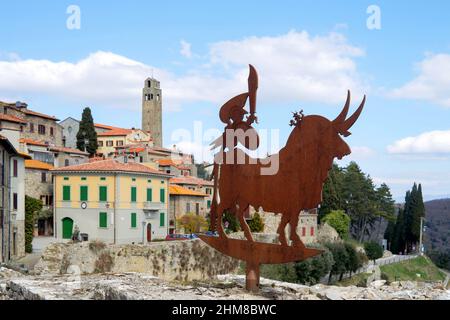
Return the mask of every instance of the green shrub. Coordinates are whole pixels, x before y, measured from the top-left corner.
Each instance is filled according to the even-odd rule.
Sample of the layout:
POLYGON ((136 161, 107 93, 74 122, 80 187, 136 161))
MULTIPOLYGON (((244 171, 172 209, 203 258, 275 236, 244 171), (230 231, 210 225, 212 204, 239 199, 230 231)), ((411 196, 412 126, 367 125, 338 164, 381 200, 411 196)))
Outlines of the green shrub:
POLYGON ((253 217, 251 221, 249 223, 249 227, 252 233, 253 232, 263 232, 264 230, 264 224, 263 220, 259 214, 260 213, 256 212, 253 217))
POLYGON ((42 201, 25 195, 25 251, 28 253, 32 253, 32 245, 34 229, 35 219, 36 214, 41 211, 43 206, 42 201))
POLYGON ((239 231, 239 222, 234 213, 227 210, 224 214, 222 220, 223 223, 228 222, 228 231, 235 232, 239 231))
POLYGON ((364 249, 366 253, 367 257, 375 262, 375 260, 381 258, 383 255, 383 247, 377 243, 372 241, 373 242, 366 242, 364 245, 364 249))
POLYGON ((330 251, 333 257, 334 263, 331 269, 329 280, 329 284, 330 283, 333 275, 339 275, 341 280, 346 270, 347 272, 348 262, 348 254, 344 244, 340 243, 327 243, 326 246, 330 251))
POLYGON ((329 224, 329 225, 333 227, 342 239, 348 239, 349 235, 349 230, 351 219, 343 210, 333 210, 320 220, 329 224))

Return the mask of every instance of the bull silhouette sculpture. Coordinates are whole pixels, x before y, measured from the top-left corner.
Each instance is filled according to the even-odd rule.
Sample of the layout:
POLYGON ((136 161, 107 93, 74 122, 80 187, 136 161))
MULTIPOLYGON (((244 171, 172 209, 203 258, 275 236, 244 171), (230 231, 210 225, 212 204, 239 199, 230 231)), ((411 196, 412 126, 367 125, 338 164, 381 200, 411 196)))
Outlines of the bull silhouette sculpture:
MULTIPOLYGON (((348 90, 345 104, 339 115, 332 121, 318 115, 303 116, 303 112, 296 112, 290 124, 293 128, 285 146, 276 154, 263 158, 252 158, 238 146, 237 141, 247 148, 252 149, 247 140, 238 137, 226 138, 225 132, 220 142, 213 142, 214 147, 221 146, 221 151, 216 155, 213 173, 214 181, 214 193, 211 211, 211 227, 218 230, 219 237, 199 236, 202 240, 221 252, 233 257, 247 262, 247 289, 256 290, 259 284, 259 264, 284 263, 303 260, 321 253, 320 250, 305 247, 296 231, 301 210, 316 209, 322 200, 322 188, 335 158, 341 159, 352 152, 342 137, 350 136, 349 130, 357 120, 363 110, 366 99, 365 95, 356 111, 348 118, 351 96, 348 90), (255 242, 244 215, 249 206, 282 216, 277 230, 280 244, 255 242), (245 234, 245 240, 227 238, 223 228, 222 218, 225 211, 235 213, 245 234), (277 171, 264 174, 269 166, 273 166, 273 162, 277 162, 277 171), (292 245, 287 242, 285 229, 289 223, 290 229, 290 238, 292 245)), ((249 92, 232 98, 221 108, 220 119, 227 124, 226 130, 239 130, 244 134, 244 138, 255 138, 257 148, 259 141, 256 132, 251 125, 257 119, 255 114, 256 106, 257 74, 255 69, 250 65, 249 92), (248 96, 250 100, 250 114, 245 122, 243 116, 248 112, 243 109, 248 96)))

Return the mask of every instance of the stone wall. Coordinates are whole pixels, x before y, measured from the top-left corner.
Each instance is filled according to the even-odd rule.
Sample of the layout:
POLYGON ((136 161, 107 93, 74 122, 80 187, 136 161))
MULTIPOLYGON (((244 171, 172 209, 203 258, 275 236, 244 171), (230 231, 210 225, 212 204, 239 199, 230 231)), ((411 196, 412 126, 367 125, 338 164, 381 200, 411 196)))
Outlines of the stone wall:
POLYGON ((107 245, 97 241, 73 244, 67 243, 55 243, 48 245, 34 270, 36 274, 65 274, 69 268, 79 268, 81 274, 112 272, 116 273, 125 272, 134 272, 147 273, 168 280, 190 281, 207 279, 218 274, 224 274, 236 271, 239 264, 237 260, 228 257, 209 247, 200 240, 190 240, 154 243, 147 245, 107 245))
POLYGON ((52 177, 51 173, 47 170, 31 169, 26 169, 25 180, 25 194, 31 197, 38 199, 44 195, 53 195, 53 190, 52 177), (46 173, 46 183, 41 182, 41 175, 42 171, 46 173))
MULTIPOLYGON (((297 228, 297 233, 300 237, 304 243, 311 243, 316 241, 317 231, 317 214, 310 214, 302 211, 299 216, 299 220, 297 228)), ((260 210, 259 213, 263 219, 265 224, 264 229, 264 233, 272 234, 276 234, 281 218, 280 214, 274 215, 276 214, 264 212, 260 210)), ((289 224, 285 230, 287 238, 289 236, 289 224)))

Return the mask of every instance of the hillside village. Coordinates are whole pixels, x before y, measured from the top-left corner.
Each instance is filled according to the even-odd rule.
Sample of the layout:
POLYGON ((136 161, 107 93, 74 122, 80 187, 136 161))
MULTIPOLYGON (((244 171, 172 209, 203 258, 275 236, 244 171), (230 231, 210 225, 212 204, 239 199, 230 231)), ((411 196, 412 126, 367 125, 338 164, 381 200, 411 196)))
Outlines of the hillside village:
MULTIPOLYGON (((189 233, 207 232, 214 190, 214 181, 205 178, 205 167, 195 163, 193 155, 182 152, 174 146, 170 149, 163 146, 162 91, 159 81, 147 77, 142 90, 142 128, 122 128, 107 124, 91 123, 95 134, 95 151, 90 150, 92 143, 83 131, 86 108, 81 119, 74 116, 61 120, 54 116, 35 111, 24 102, 0 102, 0 135, 2 171, 1 250, 1 263, 17 268, 17 261, 26 274, 32 266, 32 279, 8 269, 0 269, 0 298, 27 299, 48 299, 46 292, 53 292, 51 299, 93 298, 124 299, 160 296, 160 292, 149 292, 138 283, 143 279, 155 289, 164 285, 159 281, 203 281, 208 278, 224 275, 237 288, 241 286, 238 274, 242 265, 236 260, 218 253, 197 239, 189 241, 166 241, 196 237, 189 233), (107 284, 101 288, 88 286, 88 281, 105 281, 99 274, 115 273, 118 278, 128 277, 131 292, 140 292, 139 296, 129 296, 128 289, 114 288, 107 284), (87 297, 78 296, 76 292, 67 294, 65 287, 73 284, 73 276, 80 287, 86 286, 87 297), (38 259, 25 268, 23 262, 35 253, 34 242, 39 243, 38 259), (51 283, 45 280, 48 275, 70 277, 51 283), (144 274, 153 274, 155 280, 149 281, 144 274), (80 133, 84 138, 80 148, 80 133), (187 217, 194 219, 185 223, 187 217), (31 217, 25 217, 31 211, 31 217)), ((346 216, 335 203, 324 201, 325 205, 317 210, 301 211, 297 232, 304 244, 325 246, 327 251, 312 262, 302 262, 302 267, 285 265, 263 268, 263 275, 272 281, 270 297, 301 299, 381 299, 409 298, 400 290, 414 290, 414 299, 446 299, 445 287, 450 277, 435 267, 428 258, 418 257, 412 248, 404 256, 393 255, 384 248, 376 257, 363 242, 366 229, 361 230, 362 238, 356 246, 348 236, 331 227, 333 216, 346 216), (418 274, 417 260, 432 271, 424 274, 424 280, 444 284, 425 286, 400 282, 391 287, 396 277, 395 272, 381 269, 383 264, 404 263, 411 274, 418 274), (328 283, 358 281, 368 288, 355 291, 337 288, 293 286, 278 281, 299 283, 328 283), (344 261, 336 260, 342 252, 346 252, 344 261), (293 295, 287 292, 294 288, 300 292, 293 295), (322 215, 323 222, 318 226, 318 217, 322 215), (373 266, 367 261, 368 257, 374 260, 373 266), (319 266, 317 271, 310 266, 319 266)), ((257 231, 253 231, 257 241, 273 243, 278 241, 277 230, 281 217, 249 207, 244 217, 257 231)), ((244 299, 256 297, 237 289, 232 293, 205 292, 205 298, 233 294, 244 299)), ((380 199, 387 201, 386 212, 390 212, 393 207, 388 187, 383 186, 376 190, 388 190, 380 199)), ((370 224, 373 236, 382 233, 380 220, 373 220, 370 224)), ((344 169, 333 167, 333 171, 341 172, 355 170, 366 179, 355 163, 344 169)), ((231 237, 244 237, 237 227, 230 226, 231 237)), ((324 198, 329 199, 331 179, 325 185, 324 198)), ((348 219, 345 232, 349 231, 350 223, 348 219)), ((357 184, 347 183, 346 185, 358 188, 357 184)), ((186 290, 174 286, 173 291, 186 290)))

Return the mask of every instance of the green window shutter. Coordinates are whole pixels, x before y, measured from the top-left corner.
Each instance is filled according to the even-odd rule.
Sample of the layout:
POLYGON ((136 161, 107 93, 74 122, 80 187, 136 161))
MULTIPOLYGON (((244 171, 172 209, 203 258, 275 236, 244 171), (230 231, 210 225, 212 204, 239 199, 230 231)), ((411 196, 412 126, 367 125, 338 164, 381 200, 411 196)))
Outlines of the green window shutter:
POLYGON ((80 186, 80 201, 88 201, 88 186, 80 186))
POLYGON ((207 208, 210 208, 211 206, 211 200, 207 200, 207 208))
POLYGON ((147 201, 150 202, 152 201, 152 190, 151 188, 147 188, 147 201))
POLYGON ((160 227, 164 227, 165 223, 165 216, 164 212, 160 212, 160 227))
POLYGON ((105 186, 100 186, 99 189, 99 201, 105 201, 103 202, 107 201, 107 187, 105 186))
POLYGON ((131 226, 132 228, 136 228, 137 226, 137 222, 136 213, 131 213, 131 226))
POLYGON ((136 193, 136 187, 131 187, 131 202, 136 202, 137 200, 136 201, 137 196, 136 193))
POLYGON ((107 213, 105 212, 100 212, 99 215, 99 227, 102 228, 107 228, 107 213))
POLYGON ((66 201, 70 201, 70 186, 63 186, 63 200, 66 201))
POLYGON ((165 189, 163 188, 161 189, 160 190, 160 202, 163 203, 165 202, 165 189))

